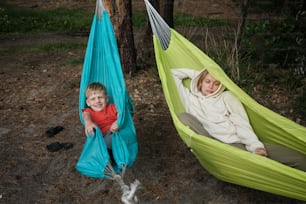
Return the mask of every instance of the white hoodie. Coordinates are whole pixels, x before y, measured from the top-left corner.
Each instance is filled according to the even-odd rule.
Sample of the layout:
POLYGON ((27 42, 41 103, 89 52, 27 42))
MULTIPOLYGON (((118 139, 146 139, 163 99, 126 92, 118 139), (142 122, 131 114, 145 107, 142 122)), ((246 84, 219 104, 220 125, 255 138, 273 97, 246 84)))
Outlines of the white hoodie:
POLYGON ((171 71, 181 99, 187 113, 194 115, 202 124, 211 136, 225 143, 241 143, 245 145, 247 150, 254 153, 256 148, 263 148, 264 146, 258 139, 250 125, 246 112, 240 101, 229 91, 224 91, 224 86, 220 85, 218 89, 214 93, 204 96, 197 88, 197 82, 199 77, 204 70, 198 71, 186 68, 182 68, 178 69, 171 69, 171 71), (191 78, 190 90, 183 85, 183 79, 187 78, 191 78))

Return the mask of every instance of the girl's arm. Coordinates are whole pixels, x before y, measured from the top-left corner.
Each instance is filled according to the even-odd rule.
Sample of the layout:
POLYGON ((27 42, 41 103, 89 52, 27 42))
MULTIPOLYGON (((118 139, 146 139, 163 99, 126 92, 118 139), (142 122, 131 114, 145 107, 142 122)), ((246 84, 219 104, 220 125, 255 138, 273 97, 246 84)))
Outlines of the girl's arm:
POLYGON ((263 152, 264 150, 264 146, 262 142, 260 142, 258 138, 250 124, 247 114, 243 106, 239 100, 231 93, 231 92, 227 91, 223 93, 225 94, 224 98, 224 102, 228 111, 228 116, 231 122, 235 125, 237 134, 243 144, 245 144, 247 150, 251 152, 252 152, 265 156, 263 152))
POLYGON ((191 95, 191 94, 190 90, 186 87, 184 86, 183 81, 184 79, 189 78, 191 79, 198 74, 198 71, 192 69, 184 68, 179 68, 177 69, 171 69, 171 72, 175 83, 178 90, 179 95, 183 104, 185 108, 189 105, 188 101, 191 95))
POLYGON ((184 78, 189 78, 191 79, 198 75, 199 73, 199 71, 189 68, 179 68, 175 69, 171 69, 171 70, 173 77, 175 77, 181 80, 186 79, 184 78))

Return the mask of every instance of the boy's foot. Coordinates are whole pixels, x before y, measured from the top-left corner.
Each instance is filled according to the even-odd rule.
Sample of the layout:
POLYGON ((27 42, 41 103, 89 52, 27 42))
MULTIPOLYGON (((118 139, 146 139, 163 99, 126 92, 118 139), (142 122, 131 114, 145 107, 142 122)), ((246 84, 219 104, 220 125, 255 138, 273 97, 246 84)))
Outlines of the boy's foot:
POLYGON ((63 148, 63 149, 67 150, 73 147, 73 143, 71 143, 67 142, 67 143, 54 142, 46 146, 47 150, 50 152, 54 152, 58 151, 63 148))
POLYGON ((64 129, 64 127, 60 126, 56 126, 54 127, 50 127, 45 133, 45 134, 47 137, 51 137, 55 135, 64 129))

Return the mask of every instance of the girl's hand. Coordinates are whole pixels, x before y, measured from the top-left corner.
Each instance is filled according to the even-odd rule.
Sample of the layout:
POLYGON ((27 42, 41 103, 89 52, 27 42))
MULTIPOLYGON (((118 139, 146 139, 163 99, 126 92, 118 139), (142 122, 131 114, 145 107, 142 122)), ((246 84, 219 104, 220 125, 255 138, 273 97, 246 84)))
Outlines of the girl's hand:
POLYGON ((119 129, 119 127, 115 121, 111 126, 110 129, 111 132, 117 132, 119 129))
POLYGON ((267 157, 268 155, 268 154, 265 149, 266 148, 256 148, 255 152, 254 153, 259 155, 267 157))

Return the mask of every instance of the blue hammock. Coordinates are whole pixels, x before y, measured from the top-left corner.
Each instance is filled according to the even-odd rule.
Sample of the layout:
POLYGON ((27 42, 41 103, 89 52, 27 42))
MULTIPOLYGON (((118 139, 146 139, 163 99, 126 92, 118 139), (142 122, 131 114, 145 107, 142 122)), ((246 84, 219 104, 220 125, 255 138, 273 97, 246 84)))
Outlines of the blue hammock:
MULTIPOLYGON (((100 1, 97 1, 96 13, 94 15, 87 46, 80 85, 79 104, 79 109, 80 119, 83 125, 84 123, 81 110, 86 107, 86 103, 85 90, 88 84, 94 82, 99 82, 105 85, 108 93, 110 103, 114 103, 118 112, 118 124, 120 128, 119 132, 113 134, 112 141, 112 149, 116 165, 115 172, 119 172, 132 165, 136 158, 138 150, 135 127, 132 119, 132 115, 134 110, 134 105, 126 90, 126 88, 118 51, 117 44, 112 24, 109 16, 100 1)), ((105 178, 111 176, 106 171, 110 159, 104 139, 101 131, 97 129, 94 136, 88 136, 80 157, 75 168, 82 174, 90 177, 99 178, 105 178)))

